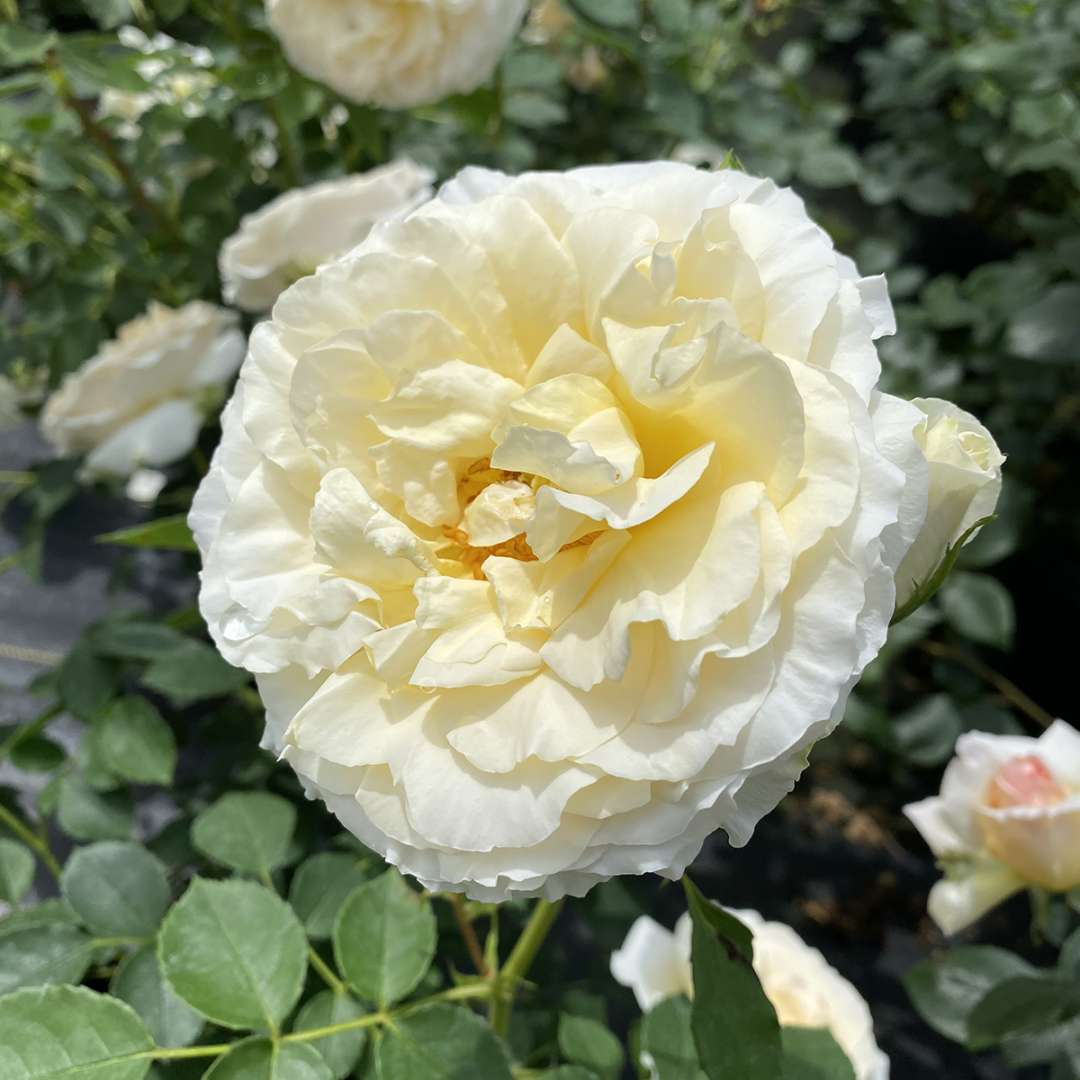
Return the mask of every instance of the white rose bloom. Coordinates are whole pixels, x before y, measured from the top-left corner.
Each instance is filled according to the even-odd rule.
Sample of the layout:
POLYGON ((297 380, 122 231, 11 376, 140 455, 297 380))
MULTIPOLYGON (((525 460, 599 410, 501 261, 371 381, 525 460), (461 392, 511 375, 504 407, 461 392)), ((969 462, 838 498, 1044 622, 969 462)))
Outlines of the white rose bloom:
POLYGON ((944 772, 940 795, 907 806, 904 811, 943 864, 946 876, 931 889, 928 910, 943 932, 951 934, 963 929, 1011 894, 1030 885, 1061 892, 1080 886, 1080 732, 1058 719, 1038 738, 971 732, 957 740, 956 755, 944 772))
POLYGON ((899 606, 937 569, 948 549, 979 521, 993 514, 1001 491, 1003 456, 989 431, 973 416, 950 402, 937 399, 915 399, 912 403, 924 414, 915 430, 915 439, 929 463, 929 504, 923 529, 902 562, 897 574, 897 601, 899 606))
POLYGON ((894 606, 893 572, 919 528, 926 503, 925 461, 912 437, 919 410, 875 390, 879 368, 873 339, 894 329, 882 278, 860 278, 790 191, 746 175, 662 162, 519 176, 468 169, 407 219, 377 225, 357 249, 285 291, 269 320, 256 328, 210 473, 197 494, 190 520, 203 555, 201 610, 224 657, 256 674, 268 713, 268 739, 358 838, 433 889, 463 890, 475 898, 577 894, 616 874, 655 872, 676 879, 717 827, 740 846, 801 774, 811 746, 838 723, 851 687, 882 645, 894 606))
POLYGON ((362 241, 374 223, 407 213, 432 196, 433 172, 403 158, 362 174, 320 183, 286 193, 241 220, 240 230, 223 243, 219 260, 225 301, 248 312, 267 312, 282 291, 300 277, 311 273, 321 264, 344 253, 362 241))
MULTIPOLYGON (((807 945, 787 924, 765 920, 753 910, 728 909, 753 933, 753 967, 782 1026, 828 1029, 855 1069, 856 1080, 888 1080, 890 1059, 877 1047, 869 1007, 854 986, 829 965, 820 951, 807 945)), ((679 994, 694 997, 691 959, 692 921, 688 912, 679 918, 673 933, 645 915, 634 922, 621 948, 612 954, 610 968, 615 980, 631 989, 642 1011, 648 1012, 667 997, 679 994)))
POLYGON ((290 62, 301 72, 324 83, 349 100, 391 108, 408 108, 437 102, 450 95, 470 92, 487 81, 521 22, 527 0, 266 0, 267 17, 290 62))
POLYGON ((121 327, 116 338, 103 345, 99 353, 66 379, 46 403, 39 420, 44 436, 60 454, 86 454, 85 471, 91 477, 129 477, 141 467, 159 468, 179 460, 194 447, 202 422, 205 397, 232 377, 243 357, 245 344, 235 313, 197 300, 175 310, 153 302, 146 313, 121 327))

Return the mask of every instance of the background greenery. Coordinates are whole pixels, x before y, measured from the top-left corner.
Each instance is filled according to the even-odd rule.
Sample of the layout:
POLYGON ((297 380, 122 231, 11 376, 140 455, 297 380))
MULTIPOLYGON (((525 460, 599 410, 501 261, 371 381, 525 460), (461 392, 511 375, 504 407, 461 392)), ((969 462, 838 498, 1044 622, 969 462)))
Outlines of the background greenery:
MULTIPOLYGON (((290 69, 251 0, 0 0, 0 330, 0 371, 17 384, 27 412, 149 301, 218 300, 217 250, 244 214, 285 190, 408 154, 446 177, 467 163, 514 170, 669 156, 715 166, 733 152, 746 170, 792 184, 863 272, 887 272, 901 329, 882 345, 885 388, 906 395, 945 395, 980 415, 1010 457, 999 520, 974 543, 938 600, 901 626, 861 684, 843 730, 816 750, 811 773, 740 854, 710 843, 695 874, 705 894, 791 922, 869 997, 898 1080, 947 1068, 947 1076, 1080 1075, 1080 942, 1071 898, 1017 900, 986 918, 963 945, 947 949, 924 915, 932 859, 897 810, 935 788, 958 733, 968 729, 1036 734, 1054 716, 1074 717, 1072 613, 1080 606, 1080 379, 1080 7, 1068 0, 647 0, 572 0, 531 21, 488 89, 408 114, 351 106, 290 69), (131 94, 148 109, 130 120, 131 94)), ((163 563, 174 584, 86 629, 69 656, 34 682, 40 713, 0 734, 0 760, 46 783, 32 804, 8 789, 0 802, 0 900, 24 905, 0 921, 0 991, 79 982, 132 1003, 159 1046, 217 1043, 238 1030, 313 1027, 398 1007, 403 1042, 360 1034, 287 1044, 289 1076, 317 1078, 376 1067, 387 1080, 419 1074, 408 1047, 436 1040, 473 1075, 498 1077, 505 1050, 462 1003, 409 1012, 417 993, 473 994, 454 974, 476 970, 455 918, 473 919, 493 950, 491 909, 416 899, 368 853, 360 852, 256 745, 261 713, 253 689, 208 646, 193 606, 195 559, 181 550, 163 563), (194 987, 172 968, 217 902, 246 917, 280 923, 285 970, 254 973, 274 1001, 252 1002, 249 988, 194 987), (348 919, 332 928, 345 884, 352 909, 371 903, 412 943, 412 967, 358 971, 348 919), (66 713, 86 727, 76 750, 49 736, 49 724, 66 713), (146 808, 165 801, 164 828, 150 827, 146 808), (215 884, 231 871, 246 883, 215 884)), ((606 973, 607 956, 642 909, 673 917, 686 906, 680 890, 637 880, 610 883, 564 913, 508 1032, 513 1059, 568 1080, 629 1070, 635 1040, 666 1041, 662 1080, 699 1074, 682 1005, 629 1033, 637 1010, 606 973)), ((94 513, 77 493, 74 462, 57 461, 3 476, 8 526, 22 537, 3 567, 50 581, 49 530, 88 542, 94 513)), ((51 1001, 144 1051, 147 1031, 71 989, 51 990, 51 1001)), ((183 513, 218 432, 208 427, 193 459, 174 470, 157 514, 183 513)), ((254 1037, 214 1067, 213 1080, 264 1075, 271 1044, 254 1037)), ((183 530, 162 527, 115 538, 122 543, 185 548, 183 530)), ((155 1064, 162 1077, 202 1076, 212 1058, 155 1064)), ((137 588, 145 565, 116 548, 110 565, 137 588)), ((501 914, 504 954, 524 911, 510 904, 501 914)), ((0 1001, 0 1028, 23 1022, 0 1001)))

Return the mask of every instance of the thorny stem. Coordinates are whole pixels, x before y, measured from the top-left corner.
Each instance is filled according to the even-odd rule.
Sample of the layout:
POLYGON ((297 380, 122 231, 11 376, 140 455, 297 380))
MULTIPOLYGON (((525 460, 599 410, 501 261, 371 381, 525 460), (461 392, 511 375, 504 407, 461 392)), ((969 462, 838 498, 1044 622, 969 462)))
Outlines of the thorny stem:
POLYGON ((919 644, 921 649, 932 656, 952 661, 965 667, 993 687, 1017 709, 1042 728, 1048 728, 1054 721, 1054 717, 1039 705, 1010 680, 992 668, 974 655, 958 647, 935 641, 924 641, 919 644))
POLYGON ((479 974, 484 977, 488 976, 489 970, 472 922, 467 913, 462 895, 458 893, 449 893, 446 897, 450 905, 455 920, 474 967, 479 974))
POLYGON ((522 934, 515 944, 507 961, 496 974, 493 982, 490 1015, 492 1027, 499 1036, 506 1036, 514 999, 518 985, 525 977, 538 951, 554 923, 562 907, 563 901, 542 900, 538 901, 522 934))

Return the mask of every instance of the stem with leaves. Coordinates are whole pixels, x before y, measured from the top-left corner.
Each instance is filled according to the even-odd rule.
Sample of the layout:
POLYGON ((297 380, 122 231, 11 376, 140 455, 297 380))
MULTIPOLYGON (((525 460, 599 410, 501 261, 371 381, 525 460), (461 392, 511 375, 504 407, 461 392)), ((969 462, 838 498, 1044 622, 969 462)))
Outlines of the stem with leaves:
POLYGON ((17 838, 34 851, 56 881, 60 880, 62 869, 58 861, 53 854, 46 840, 6 807, 0 804, 0 825, 4 826, 17 838))
POLYGON ((563 901, 539 900, 534 908, 524 931, 515 944, 507 961, 494 976, 489 1016, 493 1028, 498 1035, 503 1036, 507 1033, 514 1000, 518 986, 527 974, 536 955, 552 927, 562 907, 563 901))

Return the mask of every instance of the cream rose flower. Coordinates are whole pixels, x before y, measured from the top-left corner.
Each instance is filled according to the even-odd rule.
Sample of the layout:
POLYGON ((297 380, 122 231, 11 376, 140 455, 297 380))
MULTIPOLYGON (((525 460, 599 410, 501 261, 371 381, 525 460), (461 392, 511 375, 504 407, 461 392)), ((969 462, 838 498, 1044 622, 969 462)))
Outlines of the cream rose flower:
POLYGON ((91 477, 129 477, 141 467, 159 468, 179 460, 195 446, 207 397, 230 379, 243 359, 245 344, 235 313, 197 300, 175 310, 154 302, 146 313, 121 327, 116 338, 103 346, 100 352, 67 378, 46 403, 39 420, 43 434, 60 454, 86 454, 85 471, 91 477))
MULTIPOLYGON (((753 933, 753 966, 764 991, 776 1011, 780 1026, 828 1029, 851 1062, 858 1080, 888 1080, 889 1060, 875 1042, 872 1017, 864 999, 853 986, 828 964, 821 952, 809 946, 786 924, 765 920, 756 911, 728 909, 753 933)), ((691 955, 692 921, 688 912, 679 918, 673 933, 645 915, 634 922, 622 946, 611 955, 611 974, 619 983, 632 989, 641 1011, 648 1012, 666 998, 681 993, 693 998, 691 955)))
POLYGON ((940 795, 909 805, 904 811, 944 866, 946 876, 931 889, 928 907, 930 915, 945 933, 952 934, 968 926, 1009 895, 1030 885, 1061 892, 1080 885, 1080 733, 1059 719, 1039 737, 1003 736, 977 732, 966 733, 957 741, 956 756, 945 770, 940 795))
POLYGON ((432 196, 433 173, 405 158, 361 174, 316 184, 288 192, 242 219, 238 232, 223 243, 219 260, 225 302, 250 312, 268 311, 279 294, 297 279, 314 271, 319 265, 348 251, 364 238, 374 223, 405 214, 432 196))
POLYGON ((290 62, 307 76, 324 82, 348 100, 391 108, 408 108, 433 103, 453 94, 470 92, 488 80, 521 22, 527 0, 266 0, 267 17, 290 62))
POLYGON ((919 410, 875 390, 879 370, 874 339, 894 327, 882 279, 860 277, 789 191, 746 175, 662 162, 519 176, 468 169, 406 220, 379 224, 349 256, 294 284, 255 331, 210 473, 197 494, 190 520, 203 555, 201 609, 223 656, 255 673, 268 711, 268 739, 357 837, 432 888, 464 890, 478 898, 579 893, 614 874, 656 872, 676 879, 717 827, 739 846, 799 777, 811 746, 839 722, 851 686, 882 645, 894 606, 893 571, 918 531, 926 505, 926 462, 912 436, 919 410))
MULTIPOLYGON (((915 439, 929 463, 929 503, 923 530, 903 560, 897 574, 897 603, 902 605, 918 585, 926 581, 939 566, 949 547, 954 545, 980 521, 994 512, 1001 490, 1004 457, 990 433, 975 417, 949 402, 938 399, 915 399, 912 403, 924 413, 915 430, 915 439)), ((977 529, 965 543, 977 536, 977 529)))

